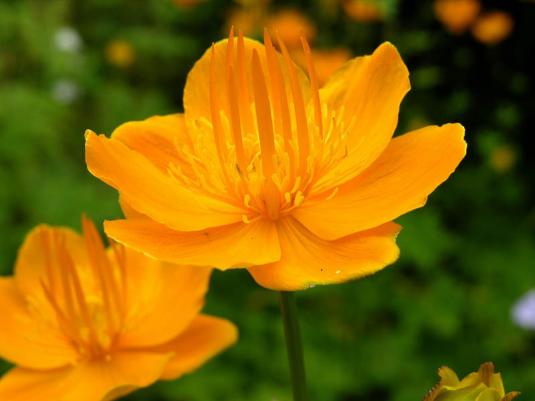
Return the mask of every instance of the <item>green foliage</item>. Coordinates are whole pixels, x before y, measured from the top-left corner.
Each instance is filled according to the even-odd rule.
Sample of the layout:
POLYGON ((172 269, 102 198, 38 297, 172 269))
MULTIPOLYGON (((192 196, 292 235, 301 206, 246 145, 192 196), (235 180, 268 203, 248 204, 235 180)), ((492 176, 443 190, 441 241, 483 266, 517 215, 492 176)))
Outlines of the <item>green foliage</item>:
MULTIPOLYGON (((526 150, 533 130, 527 119, 534 107, 529 88, 534 86, 533 69, 524 58, 532 44, 535 5, 526 1, 508 5, 516 23, 512 37, 491 49, 474 41, 469 35, 451 36, 432 18, 432 2, 384 1, 388 17, 384 22, 358 23, 350 20, 339 10, 323 14, 304 1, 287 2, 302 8, 319 24, 317 43, 324 47, 349 47, 356 55, 372 49, 383 40, 390 40, 399 48, 412 73, 413 90, 402 106, 400 133, 426 124, 460 120, 466 127, 470 154, 453 177, 430 198, 426 207, 400 219, 404 228, 399 238, 400 262, 369 278, 341 285, 311 289, 298 294, 305 346, 311 401, 348 401, 369 400, 410 401, 420 399, 436 380, 436 368, 447 364, 462 374, 472 371, 483 361, 494 360, 509 390, 522 390, 525 401, 535 396, 535 334, 516 328, 510 317, 511 306, 526 291, 535 286, 535 212, 533 208, 533 158, 526 150), (496 169, 495 152, 506 144, 516 155, 507 169, 496 169)), ((119 215, 116 193, 86 172, 83 151, 85 128, 109 134, 121 122, 178 111, 187 72, 207 46, 224 36, 225 19, 234 3, 207 0, 192 8, 179 8, 170 0, 13 1, 0 0, 0 274, 9 274, 26 231, 40 223, 78 227, 82 211, 99 222, 119 215), (106 48, 114 40, 126 41, 133 53, 132 63, 122 68, 110 61, 106 48), (57 45, 58 30, 68 27, 80 38, 78 49, 63 49, 57 45)), ((129 396, 129 400, 162 401, 265 401, 290 399, 286 356, 276 294, 258 287, 244 270, 214 274, 206 311, 233 320, 240 328, 241 338, 237 345, 196 372, 175 382, 161 383, 129 396)))

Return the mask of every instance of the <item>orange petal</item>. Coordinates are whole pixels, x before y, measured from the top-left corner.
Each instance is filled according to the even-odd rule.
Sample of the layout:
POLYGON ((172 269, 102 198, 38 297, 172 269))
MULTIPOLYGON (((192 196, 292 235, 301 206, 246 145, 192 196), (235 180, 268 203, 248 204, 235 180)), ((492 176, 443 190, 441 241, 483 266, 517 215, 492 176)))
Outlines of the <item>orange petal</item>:
POLYGON ((136 210, 159 222, 180 230, 192 231, 241 221, 243 210, 229 203, 200 194, 181 187, 179 183, 170 176, 165 174, 144 156, 126 146, 119 140, 111 139, 89 132, 86 136, 86 162, 91 173, 119 191, 122 198, 136 210))
POLYGON ((187 328, 203 306, 205 294, 208 288, 209 279, 211 270, 208 268, 170 265, 148 257, 138 252, 126 248, 126 269, 128 281, 126 330, 121 336, 120 344, 121 348, 139 348, 161 344, 174 338, 187 328))
POLYGON ((168 363, 162 376, 162 379, 173 380, 196 369, 229 346, 236 342, 238 336, 238 332, 236 326, 227 320, 206 315, 201 315, 196 317, 186 331, 172 341, 153 350, 160 352, 173 352, 174 356, 168 363))
POLYGON ((459 124, 447 124, 442 126, 429 126, 395 138, 378 160, 359 176, 341 187, 337 194, 331 199, 326 201, 324 196, 308 200, 293 214, 297 219, 318 236, 327 239, 334 239, 377 226, 392 220, 405 213, 424 205, 427 196, 449 177, 466 154, 466 144, 464 140, 464 128, 459 124))
POLYGON ((44 371, 15 368, 6 374, 0 381, 0 399, 12 401, 110 401, 140 388, 149 386, 159 379, 171 355, 143 352, 121 352, 112 355, 110 359, 78 365, 72 368, 44 371))
MULTIPOLYGON (((210 69, 212 53, 211 47, 204 54, 195 64, 188 75, 184 90, 184 105, 186 122, 189 127, 195 126, 196 121, 203 119, 211 120, 210 107, 209 86, 210 69)), ((244 38, 244 46, 245 78, 241 78, 240 85, 246 84, 246 90, 252 96, 253 92, 251 66, 252 55, 254 51, 258 52, 263 71, 269 71, 266 59, 264 45, 257 41, 244 38)), ((220 74, 220 87, 217 95, 221 97, 221 104, 226 115, 230 115, 226 90, 222 90, 224 86, 227 61, 228 38, 215 43, 214 47, 215 57, 214 61, 217 73, 220 74)), ((310 98, 310 87, 308 79, 300 67, 296 66, 297 77, 305 102, 310 98)), ((287 94, 291 94, 290 83, 287 69, 282 66, 282 72, 287 94)), ((234 37, 233 59, 237 58, 237 47, 238 39, 234 37)), ((279 54, 279 62, 283 65, 282 58, 279 54)))
POLYGON ((373 229, 352 235, 333 241, 326 241, 316 236, 292 217, 279 221, 279 235, 282 252, 281 260, 275 263, 248 268, 250 272, 258 284, 270 289, 289 291, 304 289, 317 284, 329 284, 342 282, 371 274, 394 262, 398 257, 399 251, 394 240, 401 227, 396 224, 389 223, 373 229))
MULTIPOLYGON (((30 368, 41 369, 48 369, 60 367, 73 363, 77 357, 76 353, 59 330, 53 317, 45 316, 33 309, 31 304, 22 296, 17 287, 14 278, 0 278, 0 356, 16 364, 30 368)), ((1 401, 12 398, 4 398, 0 396, 1 401)))
POLYGON ((333 188, 342 183, 354 177, 372 163, 381 153, 389 143, 397 125, 400 104, 403 98, 410 88, 409 75, 408 71, 396 48, 391 43, 384 43, 376 49, 372 55, 353 59, 347 63, 331 77, 320 91, 321 98, 328 106, 329 110, 336 110, 336 120, 341 120, 348 130, 347 155, 336 167, 319 179, 314 188, 315 193, 333 188))
MULTIPOLYGON (((144 155, 153 164, 165 173, 166 173, 170 163, 180 163, 180 156, 177 150, 177 146, 184 147, 190 147, 191 142, 185 126, 183 114, 174 114, 163 116, 155 116, 142 121, 136 121, 124 123, 114 130, 112 134, 112 138, 121 141, 131 149, 144 155)), ((190 165, 180 164, 181 169, 190 165)))
POLYGON ((220 269, 224 269, 236 267, 244 267, 255 264, 263 264, 275 261, 280 258, 280 250, 276 227, 271 221, 261 219, 247 224, 241 223, 217 227, 195 232, 178 232, 152 221, 139 219, 135 220, 123 220, 107 221, 104 225, 106 233, 115 240, 127 246, 145 253, 153 257, 172 263, 203 266, 215 266, 220 269))

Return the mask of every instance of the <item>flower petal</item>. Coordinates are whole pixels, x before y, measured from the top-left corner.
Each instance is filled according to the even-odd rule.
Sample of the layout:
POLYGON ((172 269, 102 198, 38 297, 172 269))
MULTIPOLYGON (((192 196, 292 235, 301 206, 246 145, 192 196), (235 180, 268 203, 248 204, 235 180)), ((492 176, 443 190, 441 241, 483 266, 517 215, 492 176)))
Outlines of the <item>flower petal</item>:
POLYGON ((78 365, 74 367, 47 371, 32 370, 21 368, 14 368, 0 380, 0 399, 14 401, 37 401, 41 400, 60 401, 110 401, 142 387, 147 387, 159 379, 171 355, 143 352, 121 352, 112 355, 110 360, 104 360, 78 365))
POLYGON ((86 135, 86 162, 91 173, 97 177, 118 190, 125 201, 135 209, 157 221, 179 230, 192 231, 241 221, 243 213, 242 209, 229 203, 196 193, 180 186, 178 182, 169 175, 165 174, 141 154, 131 149, 120 141, 90 132, 86 135))
POLYGON ((317 284, 329 284, 341 282, 371 274, 394 262, 398 258, 399 252, 395 239, 400 228, 396 223, 389 223, 376 228, 333 241, 326 241, 316 236, 292 217, 279 221, 279 235, 282 252, 281 260, 275 263, 248 268, 257 283, 269 289, 289 291, 304 289, 317 284))
MULTIPOLYGON (((0 356, 14 363, 25 367, 39 369, 50 369, 67 365, 76 360, 77 354, 59 330, 54 320, 48 319, 48 316, 43 316, 32 308, 22 296, 13 278, 0 278, 0 356)), ((0 396, 2 400, 9 399, 0 396)))
POLYGON ((194 319, 190 327, 183 333, 172 341, 154 349, 159 352, 173 352, 174 356, 168 363, 162 376, 162 379, 173 380, 198 368, 207 361, 237 341, 238 333, 236 326, 227 320, 206 315, 200 315, 194 319))
POLYGON ((197 267, 170 265, 148 257, 136 251, 126 249, 126 265, 128 281, 126 330, 121 336, 120 344, 122 348, 138 348, 157 345, 169 341, 177 336, 188 327, 204 305, 204 299, 208 286, 211 269, 203 267, 197 267))
POLYGON ((324 195, 310 199, 294 212, 294 216, 309 229, 321 238, 330 239, 340 238, 347 235, 381 225, 425 204, 426 197, 448 178, 466 154, 466 144, 464 140, 464 128, 459 124, 447 124, 442 126, 429 126, 395 138, 378 160, 359 176, 342 186, 338 192, 332 199, 326 200, 324 195))
POLYGON ((107 234, 115 240, 127 246, 145 253, 153 257, 172 263, 203 266, 213 266, 222 269, 269 263, 280 259, 280 250, 276 226, 270 221, 262 219, 247 224, 239 223, 193 232, 179 232, 152 221, 141 219, 119 220, 105 222, 104 227, 107 234))
MULTIPOLYGON (((187 127, 196 127, 199 120, 205 119, 211 122, 209 81, 212 49, 210 47, 195 64, 189 73, 185 84, 183 100, 187 127)), ((244 53, 246 81, 249 95, 253 93, 251 66, 252 55, 254 51, 258 52, 263 71, 268 71, 264 45, 252 39, 244 38, 244 53)), ((214 44, 215 57, 214 61, 218 77, 218 82, 225 86, 227 69, 227 50, 229 39, 224 39, 214 44)), ((307 77, 299 66, 294 64, 299 85, 306 105, 310 97, 310 85, 307 77)), ((287 95, 291 93, 288 71, 284 66, 281 55, 279 55, 282 77, 285 84, 287 95)), ((227 95, 225 90, 219 90, 218 94, 221 98, 221 105, 226 114, 229 115, 227 95)), ((237 41, 236 37, 234 41, 233 56, 237 57, 237 41)))
MULTIPOLYGON (((136 121, 124 123, 114 130, 111 137, 120 141, 127 145, 131 149, 142 154, 161 170, 166 173, 170 163, 180 163, 181 161, 177 147, 191 147, 191 142, 185 126, 183 113, 161 116, 154 116, 142 121, 136 121)), ((188 164, 180 164, 181 168, 188 167, 188 164)))
POLYGON ((369 166, 381 153, 389 143, 397 125, 400 104, 403 98, 410 88, 409 75, 408 71, 396 48, 391 43, 384 43, 376 49, 372 55, 356 58, 350 61, 337 72, 332 77, 320 91, 320 96, 327 105, 329 110, 334 110, 337 116, 348 130, 347 155, 338 165, 318 180, 314 188, 315 193, 331 189, 352 178, 369 166))

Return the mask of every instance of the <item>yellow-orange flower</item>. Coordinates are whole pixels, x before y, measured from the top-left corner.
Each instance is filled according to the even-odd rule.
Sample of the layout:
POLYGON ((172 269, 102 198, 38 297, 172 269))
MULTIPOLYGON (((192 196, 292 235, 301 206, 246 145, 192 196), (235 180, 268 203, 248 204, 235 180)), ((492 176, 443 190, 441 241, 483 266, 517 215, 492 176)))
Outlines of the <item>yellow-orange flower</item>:
POLYGON ((511 34, 513 27, 513 18, 508 14, 501 11, 496 11, 492 12, 489 12, 482 15, 476 20, 472 28, 472 32, 475 38, 482 43, 489 45, 494 45, 504 40, 511 34))
POLYGON ((282 55, 276 52, 269 35, 265 34, 264 45, 231 33, 230 39, 219 42, 206 52, 189 73, 184 92, 185 113, 151 118, 122 125, 108 138, 90 132, 86 133, 86 162, 91 173, 117 189, 128 212, 127 219, 105 222, 105 230, 111 238, 155 257, 175 263, 215 266, 221 269, 247 267, 257 282, 268 288, 290 290, 303 289, 311 285, 341 282, 373 273, 396 260, 399 252, 395 240, 400 228, 392 219, 424 205, 428 195, 453 172, 465 154, 464 128, 458 124, 431 126, 394 138, 400 103, 410 86, 407 69, 393 44, 384 43, 371 55, 350 60, 319 90, 309 46, 304 42, 311 80, 292 62, 285 46, 281 42, 282 55))
POLYGON ((384 14, 383 5, 377 0, 347 0, 342 2, 342 6, 347 16, 357 21, 362 22, 372 22, 379 21, 384 19, 384 14))
POLYGON ((458 34, 462 33, 474 22, 480 11, 481 5, 479 0, 435 0, 434 7, 435 14, 437 18, 451 33, 458 34))
POLYGON ((135 57, 135 51, 131 44, 127 40, 117 39, 108 43, 105 50, 105 54, 108 62, 113 65, 120 68, 126 68, 133 64, 135 57))
POLYGON ((511 401, 517 397, 519 393, 515 391, 506 394, 500 373, 495 373, 494 366, 490 361, 482 364, 477 372, 471 373, 460 380, 454 371, 447 367, 441 367, 438 372, 441 381, 427 394, 423 401, 511 401))
POLYGON ((39 226, 28 235, 19 252, 14 277, 0 277, 0 355, 17 365, 0 380, 0 400, 13 401, 108 401, 162 379, 173 379, 191 371, 235 341, 237 332, 233 324, 225 320, 200 314, 211 269, 167 265, 119 245, 105 249, 93 224, 84 218, 84 235, 80 236, 69 229, 39 226))

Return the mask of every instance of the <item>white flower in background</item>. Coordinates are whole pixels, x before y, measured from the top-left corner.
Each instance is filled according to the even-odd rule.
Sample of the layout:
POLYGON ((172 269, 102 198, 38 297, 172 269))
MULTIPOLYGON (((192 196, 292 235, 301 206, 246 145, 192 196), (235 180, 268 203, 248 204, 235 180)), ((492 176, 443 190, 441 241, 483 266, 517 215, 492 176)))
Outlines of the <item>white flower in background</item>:
POLYGON ((515 323, 522 328, 531 329, 535 330, 535 290, 531 290, 522 297, 514 306, 512 310, 512 318, 515 323))
POLYGON ((62 103, 69 104, 75 101, 79 97, 80 91, 79 87, 74 81, 67 79, 61 79, 56 81, 53 85, 52 90, 52 95, 58 102, 62 103))
POLYGON ((60 28, 55 32, 54 37, 54 43, 57 48, 62 51, 66 52, 70 52, 74 53, 79 51, 82 46, 82 40, 78 32, 71 27, 65 26, 60 28))

